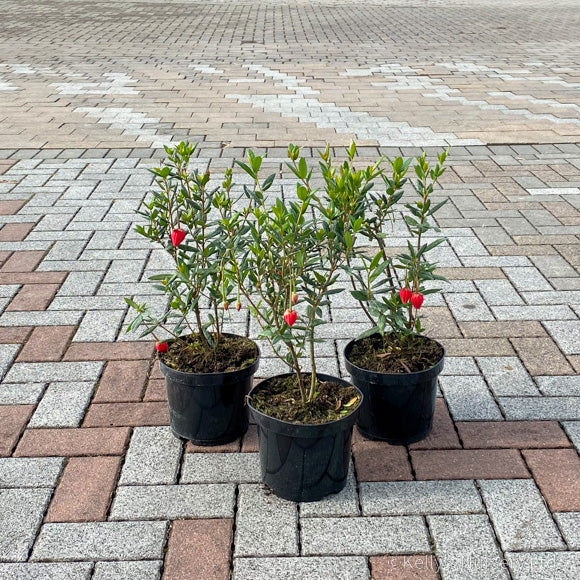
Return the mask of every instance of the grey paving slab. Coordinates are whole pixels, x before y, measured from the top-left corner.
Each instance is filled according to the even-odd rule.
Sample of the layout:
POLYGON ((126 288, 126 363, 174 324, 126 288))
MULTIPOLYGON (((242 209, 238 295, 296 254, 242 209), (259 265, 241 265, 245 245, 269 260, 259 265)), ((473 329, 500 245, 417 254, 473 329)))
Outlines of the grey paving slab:
POLYGON ((563 352, 568 355, 580 354, 580 321, 576 320, 566 321, 562 320, 560 321, 550 321, 543 323, 547 330, 554 339, 563 352))
POLYGON ((163 559, 168 521, 135 522, 99 522, 77 523, 48 523, 43 526, 38 537, 31 557, 31 561, 43 561, 122 560, 163 559))
POLYGON ((161 576, 162 560, 150 560, 152 561, 107 562, 96 562, 92 580, 158 580, 161 576))
POLYGON ((56 382, 49 385, 28 424, 28 428, 51 427, 79 427, 89 404, 94 390, 95 382, 56 382))
MULTIPOLYGON (((114 341, 124 318, 126 313, 126 309, 120 309, 116 310, 93 310, 86 313, 73 339, 74 342, 91 342, 114 341)), ((119 307, 123 304, 119 300, 119 307)))
POLYGON ((554 517, 567 544, 571 550, 580 550, 580 512, 564 512, 562 513, 555 513, 554 517))
POLYGON ((59 457, 37 458, 9 458, 0 458, 0 488, 16 488, 55 487, 56 485, 64 464, 64 458, 59 457))
POLYGON ((279 498, 270 493, 266 493, 264 486, 253 484, 243 484, 239 486, 238 506, 234 544, 236 557, 249 556, 291 556, 298 555, 298 520, 296 504, 279 498))
POLYGON ((301 530, 302 552, 306 555, 360 555, 414 553, 425 553, 430 551, 426 527, 423 518, 416 516, 388 517, 321 518, 307 518, 301 519, 301 530))
POLYGON ((46 387, 46 383, 17 383, 13 384, 9 383, 0 384, 0 405, 10 405, 19 404, 23 405, 28 404, 36 404, 42 396, 46 387))
POLYGON ((443 370, 441 374, 443 376, 452 376, 473 375, 477 376, 481 373, 477 366, 473 357, 446 357, 443 370))
POLYGON ((355 516, 360 515, 359 504, 359 498, 356 487, 356 480, 354 474, 354 470, 351 463, 351 466, 345 487, 341 492, 328 496, 317 502, 302 502, 300 505, 300 517, 355 516))
POLYGON ((503 270, 517 290, 522 291, 548 291, 553 288, 536 267, 518 267, 514 268, 510 267, 504 267, 503 270))
POLYGON ((483 373, 488 385, 496 396, 540 396, 541 394, 523 365, 517 357, 477 357, 476 360, 483 373))
POLYGON ((59 562, 57 563, 12 563, 0 564, 0 580, 88 580, 91 576, 93 569, 93 562, 59 562))
POLYGON ((61 362, 39 363, 15 363, 6 376, 6 382, 73 382, 78 381, 82 382, 95 380, 100 376, 104 363, 99 361, 89 361, 87 362, 61 362))
POLYGON ((580 397, 501 397, 499 403, 507 420, 557 420, 561 421, 570 420, 580 420, 580 397))
POLYGON ((577 450, 580 451, 580 420, 578 421, 569 421, 561 422, 568 436, 573 443, 577 450))
POLYGON ((580 551, 572 552, 534 552, 506 553, 505 558, 509 566, 513 580, 553 580, 557 578, 559 580, 575 580, 580 574, 580 551))
POLYGON ((20 489, 0 489, 0 562, 22 562, 27 560, 30 549, 35 539, 37 531, 40 526, 53 490, 44 488, 34 489, 20 489))
POLYGON ((235 486, 231 484, 201 484, 197 485, 131 486, 119 486, 111 509, 110 520, 131 520, 174 519, 194 517, 216 518, 233 517, 234 511, 234 492, 235 486))
POLYGON ((408 515, 482 513, 484 509, 481 499, 473 481, 460 481, 421 481, 399 482, 360 482, 360 492, 362 509, 365 516, 376 515, 408 515))
POLYGON ((546 321, 575 320, 576 317, 572 309, 565 305, 540 306, 534 305, 528 305, 524 306, 492 306, 491 309, 498 320, 535 320, 546 321))
POLYGON ((20 349, 20 345, 16 344, 2 344, 0 347, 0 381, 6 373, 20 349))
POLYGON ((484 515, 445 515, 443 516, 428 516, 429 527, 435 542, 435 549, 440 564, 441 574, 445 580, 452 579, 464 580, 464 578, 497 580, 501 578, 509 578, 502 561, 502 557, 496 544, 488 518, 484 515))
POLYGON ((565 546, 549 511, 546 506, 540 493, 533 480, 480 480, 478 483, 481 489, 484 501, 502 547, 505 551, 550 550, 564 549, 565 546), (516 504, 518 509, 513 509, 516 504))
POLYGON ((286 557, 234 558, 233 580, 267 580, 287 578, 294 580, 327 580, 331 578, 335 580, 370 580, 369 569, 365 557, 349 556, 343 557, 286 557))
POLYGON ((258 453, 228 453, 222 454, 200 453, 187 453, 184 459, 180 483, 225 483, 229 482, 236 483, 256 483, 261 481, 260 459, 258 453))
POLYGON ((489 306, 506 305, 522 305, 524 302, 509 280, 495 279, 493 280, 476 280, 475 283, 484 300, 489 306))
POLYGON ((452 415, 455 420, 467 421, 478 420, 502 420, 503 417, 495 401, 483 379, 478 376, 444 376, 439 378, 439 383, 452 415))
POLYGON ((176 483, 177 476, 179 469, 183 446, 182 442, 176 438, 168 427, 162 426, 158 427, 136 427, 133 431, 129 447, 125 459, 119 481, 119 485, 145 485, 172 484, 176 483))
POLYGON ((493 321, 494 317, 492 313, 481 297, 478 293, 457 293, 446 296, 446 300, 454 316, 457 321, 493 321))
POLYGON ((542 394, 549 396, 580 396, 580 376, 569 375, 565 376, 536 376, 535 379, 538 386, 542 394))

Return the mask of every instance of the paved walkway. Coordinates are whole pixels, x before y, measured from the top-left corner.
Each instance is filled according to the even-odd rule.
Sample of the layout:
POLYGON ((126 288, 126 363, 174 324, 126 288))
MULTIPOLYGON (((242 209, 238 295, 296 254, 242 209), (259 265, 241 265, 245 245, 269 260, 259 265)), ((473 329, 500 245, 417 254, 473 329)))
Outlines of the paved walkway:
MULTIPOLYGON (((580 156, 580 10, 576 0, 367 0, 226 1, 0 0, 0 421, 0 579, 296 579, 471 578, 558 579, 580 577, 580 156), (219 173, 250 147, 268 152, 270 165, 280 170, 287 142, 301 143, 308 157, 327 142, 338 149, 355 137, 362 157, 451 148, 443 193, 451 198, 438 220, 448 241, 437 252, 443 273, 452 281, 444 294, 426 302, 429 332, 444 343, 448 353, 432 435, 407 449, 355 438, 352 474, 344 493, 315 504, 296 505, 267 494, 259 484, 256 431, 221 449, 185 447, 169 434, 163 380, 154 362, 152 345, 124 333, 128 317, 123 295, 152 296, 147 276, 163 267, 163 257, 131 232, 135 211, 152 180, 145 170, 163 157, 162 145, 184 139, 200 142, 199 163, 219 173)), ((366 324, 353 303, 341 296, 329 313, 322 370, 343 375, 342 347, 366 324)), ((231 321, 235 330, 252 333, 246 312, 231 321)), ((261 377, 280 370, 274 359, 263 360, 261 377)), ((391 243, 403 246, 406 232, 398 228, 391 243)))

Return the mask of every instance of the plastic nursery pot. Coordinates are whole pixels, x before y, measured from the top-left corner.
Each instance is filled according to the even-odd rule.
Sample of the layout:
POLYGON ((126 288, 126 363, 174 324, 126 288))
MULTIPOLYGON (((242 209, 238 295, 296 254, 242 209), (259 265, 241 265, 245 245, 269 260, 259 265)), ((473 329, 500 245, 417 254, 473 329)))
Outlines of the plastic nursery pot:
POLYGON ((394 444, 406 445, 424 439, 431 430, 435 405, 437 386, 437 379, 444 366, 445 351, 442 346, 443 354, 440 360, 432 367, 424 371, 396 374, 374 372, 359 367, 350 362, 349 356, 356 341, 353 340, 346 345, 344 352, 347 372, 351 375, 353 384, 361 390, 364 396, 357 422, 357 427, 363 436, 370 439, 384 441, 394 444))
MULTIPOLYGON (((361 404, 350 414, 338 420, 322 424, 297 424, 284 421, 268 416, 257 410, 252 405, 251 394, 260 389, 268 389, 269 378, 257 384, 252 391, 248 400, 251 416, 258 426, 260 462, 263 481, 278 497, 297 502, 306 502, 317 501, 330 494, 338 493, 345 487, 350 463, 352 431, 361 404)), ((318 373, 318 378, 323 381, 331 381, 344 386, 351 386, 351 384, 338 378, 318 373)), ((284 377, 291 376, 292 372, 277 376, 284 377)))
MULTIPOLYGON (((203 373, 199 374, 177 371, 159 361, 161 372, 165 375, 170 415, 170 422, 173 433, 178 437, 190 440, 196 445, 207 446, 221 445, 235 440, 248 430, 248 414, 245 399, 251 388, 253 375, 258 370, 260 353, 258 348, 258 356, 253 364, 243 369, 229 372, 203 373)), ((227 336, 237 336, 223 333, 227 336)))

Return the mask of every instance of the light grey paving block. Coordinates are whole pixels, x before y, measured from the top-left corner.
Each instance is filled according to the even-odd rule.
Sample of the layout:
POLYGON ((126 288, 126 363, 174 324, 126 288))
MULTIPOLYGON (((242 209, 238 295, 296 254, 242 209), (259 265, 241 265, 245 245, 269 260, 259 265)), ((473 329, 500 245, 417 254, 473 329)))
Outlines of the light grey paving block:
POLYGON ((238 506, 235 537, 235 556, 271 556, 298 555, 298 521, 296 504, 279 498, 272 494, 267 494, 261 485, 253 484, 243 484, 239 486, 238 506))
POLYGON ((489 253, 485 247, 473 233, 470 237, 455 237, 451 236, 446 239, 458 256, 488 256, 489 253))
POLYGON ((180 483, 243 483, 255 483, 261 481, 260 459, 258 453, 187 453, 184 460, 181 479, 180 483))
POLYGON ((553 288, 536 267, 504 267, 503 270, 517 290, 522 291, 551 291, 553 288))
POLYGON ((571 440, 578 451, 580 451, 580 421, 567 421, 562 423, 563 426, 568 436, 571 440))
POLYGON ((234 494, 235 486, 231 484, 200 484, 196 485, 133 486, 121 486, 117 488, 117 493, 111 509, 110 520, 128 520, 175 519, 193 517, 217 518, 222 517, 233 517, 234 511, 234 494))
POLYGON ((32 311, 22 312, 14 311, 4 312, 0 317, 0 327, 23 326, 60 326, 67 325, 74 326, 78 324, 82 314, 78 312, 56 311, 48 311, 32 311))
POLYGON ((58 561, 105 560, 124 560, 163 559, 168 521, 157 521, 151 522, 137 521, 135 522, 100 522, 78 523, 50 523, 43 526, 36 542, 31 559, 33 561, 45 560, 58 561))
POLYGON ((554 516, 562 533, 562 534, 570 549, 575 550, 580 550, 580 512, 566 512, 564 513, 555 513, 554 516))
POLYGON ((479 483, 487 510, 497 533, 499 540, 504 551, 511 551, 565 549, 565 546, 550 513, 544 503, 542 497, 533 480, 480 480, 479 483))
POLYGON ((580 396, 580 376, 568 375, 566 376, 537 376, 535 379, 542 393, 548 396, 580 396))
POLYGON ((233 580, 273 580, 277 579, 308 580, 370 580, 369 569, 365 557, 349 556, 343 557, 310 557, 238 558, 234 559, 233 580))
POLYGON ((42 522, 43 517, 52 493, 51 489, 44 488, 32 489, 19 489, 0 489, 0 562, 23 562, 28 558, 28 554, 36 536, 37 531, 42 522))
POLYGON ((347 516, 356 516, 360 515, 354 470, 351 464, 345 488, 339 493, 330 495, 319 501, 313 502, 302 502, 300 505, 300 517, 347 516))
POLYGON ((534 552, 506 553, 505 557, 511 571, 513 580, 576 580, 580 575, 580 551, 572 552, 534 552))
MULTIPOLYGON (((527 304, 532 305, 570 305, 573 310, 576 305, 580 304, 580 291, 576 290, 560 290, 562 291, 538 292, 523 292, 522 294, 527 304)), ((556 280, 561 282, 561 279, 556 280)))
POLYGON ((478 376, 445 376, 439 378, 439 383, 452 415, 455 420, 467 421, 472 420, 502 420, 503 417, 487 386, 482 378, 478 376))
POLYGON ((523 365, 517 357, 477 357, 476 359, 485 377, 490 388, 496 396, 540 396, 541 394, 523 365))
POLYGON ((390 517, 317 518, 305 518, 301 520, 301 528, 302 550, 304 555, 359 555, 417 553, 429 552, 430 548, 425 524, 422 517, 415 516, 396 516, 390 517))
POLYGON ((12 563, 0 564, 0 580, 89 580, 93 567, 93 562, 60 562, 58 563, 12 563))
POLYGON ((556 277, 572 277, 576 276, 576 272, 564 258, 560 256, 547 255, 545 256, 532 256, 531 259, 534 264, 541 272, 545 276, 549 278, 556 277))
POLYGON ((499 399, 499 403, 505 415, 507 420, 556 420, 560 421, 571 420, 580 420, 580 397, 513 397, 507 398, 503 397, 499 399))
POLYGON ((0 386, 0 404, 4 405, 13 404, 36 404, 40 399, 46 386, 46 383, 18 383, 14 384, 8 383, 2 383, 0 386))
POLYGON ((480 372, 473 357, 446 357, 443 371, 441 372, 442 376, 451 375, 475 375, 479 376, 480 372))
POLYGON ((101 373, 104 363, 100 361, 90 361, 86 362, 60 362, 38 363, 15 363, 7 374, 6 382, 26 382, 30 381, 39 382, 81 382, 96 381, 101 373))
POLYGON ((0 344, 0 380, 2 379, 12 363, 17 354, 20 349, 21 345, 17 344, 0 344))
POLYGON ((163 562, 160 560, 154 560, 150 561, 116 562, 96 562, 95 570, 91 580, 158 580, 161 576, 161 567, 163 562))
POLYGON ((493 321, 494 317, 489 309, 481 297, 478 293, 458 293, 456 294, 450 294, 446 296, 446 300, 456 320, 461 321, 493 321))
POLYGON ((363 515, 414 515, 437 514, 478 513, 484 512, 483 504, 473 481, 422 481, 400 482, 360 482, 360 488, 361 500, 363 515))
POLYGON ((491 309, 498 320, 527 320, 554 321, 576 319, 574 312, 568 306, 564 305, 532 306, 532 305, 519 306, 492 306, 491 309))
POLYGON ((133 262, 128 262, 125 260, 121 260, 117 261, 113 261, 104 279, 104 283, 136 282, 138 281, 144 267, 144 262, 135 261, 133 262))
POLYGON ((554 320, 545 322, 544 325, 547 330, 554 339, 563 352, 568 355, 580 354, 580 320, 567 321, 563 320, 559 321, 554 320))
MULTIPOLYGON (((107 310, 115 310, 124 302, 122 296, 75 296, 55 297, 48 308, 51 310, 75 310, 84 311, 107 310)), ((84 317, 88 319, 89 317, 84 317)))
MULTIPOLYGON (((106 341, 113 342, 122 323, 126 310, 118 310, 93 310, 86 313, 73 339, 73 342, 99 342, 106 341)), ((118 304, 121 305, 121 300, 118 304)))
POLYGON ((171 432, 170 427, 161 426, 157 427, 135 427, 120 477, 120 485, 129 485, 134 484, 141 485, 174 484, 176 480, 182 453, 183 444, 171 432))
POLYGON ((94 389, 95 382, 56 382, 49 385, 34 413, 28 425, 29 428, 48 427, 78 427, 83 419, 86 409, 90 402, 94 389))
POLYGON ((441 567, 442 577, 446 580, 458 580, 473 579, 497 580, 509 577, 502 562, 502 558, 495 542, 488 518, 484 515, 445 515, 443 516, 427 516, 431 533, 434 539, 436 552, 441 567))
POLYGON ((64 241, 56 241, 46 256, 46 260, 77 260, 83 250, 84 244, 82 243, 72 243, 62 240, 64 241))
POLYGON ((80 296, 93 295, 97 289, 103 275, 102 271, 78 271, 74 272, 70 272, 65 281, 59 290, 56 296, 80 296))
POLYGON ((492 280, 476 280, 475 283, 486 303, 491 306, 502 305, 522 305, 524 302, 512 285, 509 280, 501 279, 494 279, 492 280))
POLYGON ((64 458, 58 457, 50 457, 48 458, 0 458, 0 488, 25 488, 48 487, 55 487, 64 463, 64 458))
POLYGON ((87 246, 87 250, 112 249, 117 249, 122 241, 125 234, 124 230, 116 230, 114 231, 96 231, 87 246))

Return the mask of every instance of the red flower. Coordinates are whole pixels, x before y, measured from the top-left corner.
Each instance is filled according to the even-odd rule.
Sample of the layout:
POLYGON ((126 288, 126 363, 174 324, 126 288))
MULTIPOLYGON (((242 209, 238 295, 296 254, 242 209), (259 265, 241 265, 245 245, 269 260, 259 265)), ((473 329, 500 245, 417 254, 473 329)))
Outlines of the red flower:
POLYGON ((156 342, 155 347, 156 350, 161 353, 166 353, 168 350, 168 343, 166 342, 156 342))
POLYGON ((186 236, 186 234, 182 229, 178 228, 174 229, 171 233, 171 241, 174 247, 178 246, 182 243, 186 236))
POLYGON ((287 309, 284 314, 284 319, 286 323, 290 326, 293 326, 297 319, 297 315, 296 311, 289 309, 287 309))
POLYGON ((404 304, 408 303, 413 293, 412 292, 408 287, 403 287, 405 288, 400 289, 399 293, 401 300, 404 304))
POLYGON ((420 309, 423 303, 424 299, 424 295, 418 292, 413 292, 411 298, 411 303, 415 309, 420 309))
POLYGON ((291 296, 291 300, 293 304, 297 304, 298 300, 298 295, 297 293, 293 293, 291 296))

